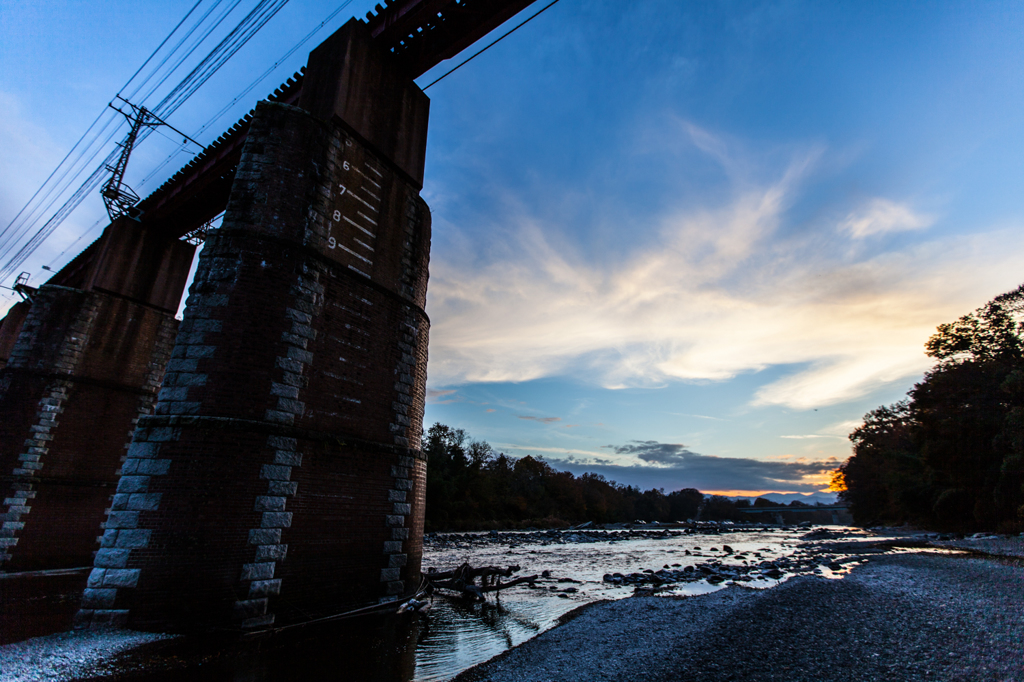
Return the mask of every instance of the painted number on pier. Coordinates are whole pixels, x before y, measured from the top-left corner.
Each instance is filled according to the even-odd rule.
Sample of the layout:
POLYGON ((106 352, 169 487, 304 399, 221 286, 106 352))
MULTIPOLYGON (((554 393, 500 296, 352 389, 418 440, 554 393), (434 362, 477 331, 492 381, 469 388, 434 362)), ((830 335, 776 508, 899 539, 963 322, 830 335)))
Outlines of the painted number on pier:
POLYGON ((373 267, 378 226, 381 210, 384 176, 383 168, 369 151, 345 138, 344 146, 337 150, 334 159, 333 188, 330 193, 329 228, 323 245, 333 258, 343 263, 349 268, 369 277, 373 267))

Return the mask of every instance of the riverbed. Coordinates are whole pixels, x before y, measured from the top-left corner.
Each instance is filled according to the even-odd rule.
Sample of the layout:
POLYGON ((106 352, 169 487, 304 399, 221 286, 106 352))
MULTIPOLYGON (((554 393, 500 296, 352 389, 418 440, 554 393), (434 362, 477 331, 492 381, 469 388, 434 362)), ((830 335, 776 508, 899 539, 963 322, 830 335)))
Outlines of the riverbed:
MULTIPOLYGON (((540 575, 534 589, 519 585, 481 604, 470 604, 459 598, 436 597, 429 613, 429 633, 417 644, 414 681, 427 682, 446 680, 464 669, 488 659, 553 627, 563 615, 584 604, 633 596, 637 589, 655 591, 653 583, 606 582, 605 575, 663 571, 684 572, 686 568, 715 563, 742 566, 788 559, 792 562, 808 559, 804 567, 828 577, 840 577, 849 571, 850 563, 833 571, 827 565, 845 559, 846 555, 813 555, 815 566, 809 566, 812 556, 800 539, 809 529, 765 528, 687 533, 671 530, 615 531, 600 532, 576 531, 489 534, 483 533, 432 536, 425 545, 424 567, 451 568, 465 562, 475 566, 520 566, 519 575, 540 575)), ((736 582, 730 578, 717 583, 701 578, 691 582, 662 582, 656 594, 667 596, 686 596, 716 591, 736 582)), ((798 573, 784 570, 777 579, 758 574, 740 583, 751 588, 768 588, 798 573)), ((861 535, 859 531, 835 527, 837 533, 861 535)))
POLYGON ((764 590, 804 574, 839 580, 862 561, 857 545, 885 538, 844 527, 770 528, 724 528, 541 531, 431 535, 426 538, 423 568, 449 569, 459 565, 519 567, 516 576, 537 575, 533 586, 519 585, 475 603, 456 595, 435 594, 428 611, 307 628, 251 646, 212 640, 164 640, 151 642, 127 655, 102 657, 94 653, 110 649, 124 633, 73 633, 55 646, 53 636, 0 648, 0 682, 38 679, 39 666, 56 658, 62 663, 48 679, 180 680, 247 680, 273 682, 296 679, 371 679, 386 682, 429 682, 445 680, 550 630, 569 612, 591 603, 620 600, 635 595, 673 597, 703 594, 728 589, 764 590))

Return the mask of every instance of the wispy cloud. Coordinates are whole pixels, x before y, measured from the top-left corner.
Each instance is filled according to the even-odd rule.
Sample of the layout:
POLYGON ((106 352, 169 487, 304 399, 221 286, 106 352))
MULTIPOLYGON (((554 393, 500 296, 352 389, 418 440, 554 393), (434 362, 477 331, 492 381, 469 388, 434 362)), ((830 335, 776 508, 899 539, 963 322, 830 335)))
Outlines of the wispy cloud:
POLYGON ((798 440, 807 439, 836 439, 845 440, 845 438, 841 436, 828 435, 822 434, 806 434, 804 435, 783 435, 779 438, 788 439, 794 439, 798 440))
POLYGON ((428 403, 441 404, 449 404, 457 401, 456 390, 454 389, 435 389, 427 388, 427 399, 428 403))
POLYGON ((862 420, 846 420, 830 424, 819 430, 819 433, 836 436, 847 439, 854 430, 862 424, 862 420))
POLYGON ((543 423, 551 423, 561 421, 561 417, 541 417, 522 415, 517 415, 518 418, 524 420, 535 421, 543 423))
POLYGON ((726 421, 728 420, 719 417, 715 417, 706 415, 695 414, 681 413, 669 413, 675 416, 687 417, 706 420, 722 421, 726 421))
POLYGON ((504 451, 508 451, 518 457, 543 453, 557 455, 557 459, 567 461, 571 459, 576 463, 585 462, 613 463, 612 459, 601 453, 582 449, 548 446, 536 446, 502 442, 495 442, 492 447, 504 451))
POLYGON ((900 231, 922 229, 930 226, 935 219, 915 212, 909 206, 881 198, 875 198, 861 209, 850 214, 840 225, 840 229, 859 239, 874 235, 900 231))
MULTIPOLYGON (((442 384, 527 380, 568 374, 610 388, 662 385, 669 381, 718 381, 776 366, 792 367, 787 375, 762 387, 751 400, 756 405, 782 405, 802 409, 852 400, 886 384, 917 375, 930 365, 922 346, 937 324, 956 317, 1019 283, 1019 257, 1024 251, 1024 230, 1013 229, 961 237, 938 237, 882 252, 851 248, 850 240, 821 237, 836 232, 862 235, 923 225, 924 217, 882 199, 827 230, 800 229, 788 222, 788 208, 798 199, 822 152, 816 149, 795 154, 770 182, 736 181, 733 196, 719 205, 675 207, 660 216, 655 236, 627 251, 591 264, 560 229, 527 212, 512 215, 492 235, 499 247, 480 250, 490 255, 438 258, 432 264, 429 310, 433 320, 430 375, 442 384)), ((705 132, 699 145, 717 157, 731 153, 705 132)))

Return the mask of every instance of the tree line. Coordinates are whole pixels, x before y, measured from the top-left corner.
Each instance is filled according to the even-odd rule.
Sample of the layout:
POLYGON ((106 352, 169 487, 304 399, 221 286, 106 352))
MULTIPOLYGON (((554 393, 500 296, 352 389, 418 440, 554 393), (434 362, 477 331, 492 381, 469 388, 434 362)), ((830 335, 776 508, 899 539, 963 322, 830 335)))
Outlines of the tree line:
POLYGON ((924 348, 937 362, 900 402, 872 410, 850 436, 854 453, 839 469, 834 480, 858 525, 905 522, 928 528, 955 531, 993 530, 1016 531, 1024 527, 1024 323, 1024 284, 951 323, 941 324, 924 348))
MULTIPOLYGON (((752 505, 748 499, 735 501, 723 496, 706 496, 692 487, 667 493, 662 489, 641 490, 637 487, 619 484, 595 473, 574 474, 557 470, 541 459, 530 456, 517 459, 495 452, 488 443, 471 439, 465 430, 436 423, 423 436, 422 448, 428 459, 425 530, 429 532, 527 528, 532 527, 565 527, 590 521, 597 524, 643 521, 667 523, 689 519, 747 521, 760 520, 739 511, 752 505)), ((759 498, 754 506, 780 506, 774 502, 759 498)), ((814 520, 805 513, 797 520, 814 520)), ((792 506, 807 506, 797 500, 792 506)), ((824 520, 831 517, 822 512, 824 520)))

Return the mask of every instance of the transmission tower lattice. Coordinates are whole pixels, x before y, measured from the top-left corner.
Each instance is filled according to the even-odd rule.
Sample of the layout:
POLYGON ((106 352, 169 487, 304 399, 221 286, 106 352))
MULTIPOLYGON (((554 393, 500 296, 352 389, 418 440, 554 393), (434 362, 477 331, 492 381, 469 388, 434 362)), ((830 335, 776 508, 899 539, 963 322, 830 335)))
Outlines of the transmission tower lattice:
POLYGON ((166 126, 183 137, 187 141, 191 142, 205 149, 205 147, 161 119, 144 107, 134 105, 129 101, 118 97, 131 108, 131 114, 110 104, 110 106, 127 118, 131 128, 124 141, 117 144, 122 148, 117 163, 106 168, 112 173, 111 177, 103 186, 100 193, 111 221, 121 217, 128 217, 138 221, 142 214, 137 205, 141 198, 124 182, 124 176, 129 158, 137 140, 139 132, 143 126, 166 126))

